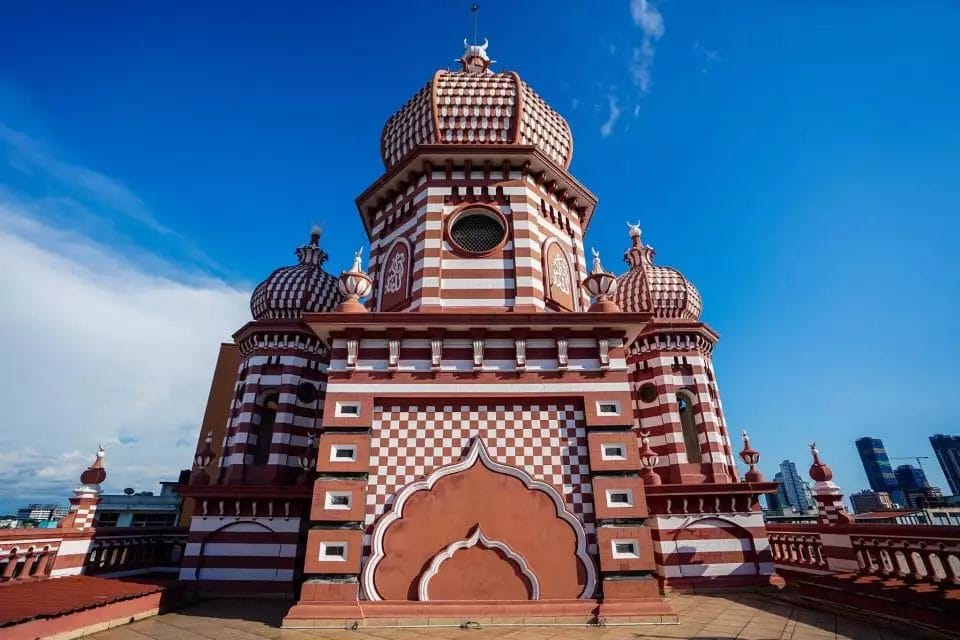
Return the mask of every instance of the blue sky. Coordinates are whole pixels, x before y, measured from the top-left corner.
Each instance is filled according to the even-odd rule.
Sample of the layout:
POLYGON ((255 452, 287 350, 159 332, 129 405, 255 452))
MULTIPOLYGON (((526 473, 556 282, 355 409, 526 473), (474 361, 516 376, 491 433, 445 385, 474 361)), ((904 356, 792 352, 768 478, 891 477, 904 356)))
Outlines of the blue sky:
MULTIPOLYGON (((960 295, 955 239, 960 231, 960 7, 954 2, 633 2, 482 2, 479 30, 499 68, 516 70, 569 121, 576 137, 572 172, 601 199, 587 239, 614 269, 628 244, 625 220, 639 220, 661 263, 676 266, 695 282, 705 298, 704 317, 722 336, 714 359, 730 428, 749 428, 768 477, 784 457, 808 465, 807 443, 815 438, 847 494, 867 486, 852 441, 863 434, 883 438, 892 455, 931 455, 927 435, 960 431, 950 392, 960 384, 958 333, 950 328, 960 295)), ((383 122, 441 67, 452 66, 470 29, 468 2, 369 3, 361 12, 347 3, 285 3, 279 9, 258 3, 30 3, 7 7, 0 34, 0 285, 6 298, 0 308, 0 379, 9 391, 7 422, 0 431, 0 509, 25 497, 63 496, 101 439, 108 444, 108 488, 152 489, 155 482, 188 465, 218 343, 246 320, 246 291, 291 255, 313 222, 323 223, 331 271, 340 270, 365 238, 352 199, 380 175, 379 136, 383 122)), ((932 458, 925 464, 933 482, 947 488, 932 458)))

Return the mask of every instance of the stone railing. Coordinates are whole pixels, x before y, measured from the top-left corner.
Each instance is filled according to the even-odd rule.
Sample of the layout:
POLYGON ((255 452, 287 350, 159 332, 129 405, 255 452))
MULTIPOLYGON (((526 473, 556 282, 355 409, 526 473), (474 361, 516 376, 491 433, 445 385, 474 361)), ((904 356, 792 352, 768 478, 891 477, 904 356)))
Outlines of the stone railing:
POLYGON ((110 528, 102 527, 96 529, 84 565, 84 574, 114 577, 155 572, 178 572, 187 540, 188 528, 168 527, 146 528, 140 527, 110 528))
POLYGON ((61 529, 0 529, 0 581, 6 582, 14 580, 34 579, 49 576, 61 544, 65 537, 65 531, 61 529))
POLYGON ((810 528, 810 525, 767 525, 768 538, 775 565, 780 566, 787 566, 794 569, 814 573, 830 573, 819 532, 804 533, 794 530, 802 528, 810 528), (792 529, 788 532, 781 531, 782 529, 792 529))
POLYGON ((176 527, 147 528, 139 527, 114 528, 101 527, 81 531, 70 529, 0 529, 0 582, 35 579, 81 574, 115 577, 155 572, 177 572, 186 544, 188 529, 176 527))
POLYGON ((843 572, 882 577, 899 577, 911 582, 946 584, 960 584, 960 527, 921 525, 854 524, 822 525, 802 525, 768 524, 767 528, 774 562, 778 569, 807 573, 824 574, 843 572))

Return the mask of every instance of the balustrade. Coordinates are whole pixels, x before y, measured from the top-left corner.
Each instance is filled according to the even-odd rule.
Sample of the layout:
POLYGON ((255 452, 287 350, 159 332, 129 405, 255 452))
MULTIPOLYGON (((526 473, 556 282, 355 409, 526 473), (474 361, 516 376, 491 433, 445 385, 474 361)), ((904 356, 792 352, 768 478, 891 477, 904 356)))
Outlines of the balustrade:
POLYGON ((186 542, 186 530, 171 528, 152 529, 136 528, 129 529, 118 529, 98 530, 92 542, 85 566, 85 573, 92 575, 116 573, 133 573, 178 568, 186 542))

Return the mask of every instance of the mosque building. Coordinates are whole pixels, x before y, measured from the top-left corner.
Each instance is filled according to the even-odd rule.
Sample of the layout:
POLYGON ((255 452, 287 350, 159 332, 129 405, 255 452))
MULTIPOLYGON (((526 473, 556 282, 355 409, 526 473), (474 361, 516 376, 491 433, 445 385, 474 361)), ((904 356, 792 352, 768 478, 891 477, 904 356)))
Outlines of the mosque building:
POLYGON ((371 247, 366 269, 361 252, 339 276, 328 271, 319 228, 296 250, 297 264, 277 269, 255 289, 251 301, 252 318, 222 350, 189 483, 180 488, 190 505, 190 532, 179 579, 202 588, 283 592, 298 598, 285 622, 339 625, 354 620, 512 616, 527 618, 637 620, 670 612, 661 594, 672 589, 761 587, 777 579, 758 498, 777 489, 754 469, 758 456, 744 434, 741 457, 751 470, 740 478, 710 356, 719 336, 702 321, 698 289, 676 269, 658 265, 637 224, 625 235, 627 272, 617 277, 583 246, 598 199, 569 172, 574 145, 570 126, 516 72, 496 71, 484 44, 466 44, 458 71, 439 70, 386 122, 379 142, 385 171, 355 201, 371 247))

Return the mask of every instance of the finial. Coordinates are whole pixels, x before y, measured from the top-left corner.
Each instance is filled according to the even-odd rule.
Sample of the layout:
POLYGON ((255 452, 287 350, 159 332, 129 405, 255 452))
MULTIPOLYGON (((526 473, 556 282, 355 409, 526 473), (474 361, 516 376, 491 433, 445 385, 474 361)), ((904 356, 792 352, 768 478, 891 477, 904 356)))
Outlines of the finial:
POLYGON ((487 51, 489 43, 485 37, 482 46, 477 43, 478 39, 477 34, 477 16, 479 8, 478 4, 472 4, 470 8, 472 14, 473 24, 473 43, 471 44, 466 37, 463 42, 465 51, 462 57, 458 59, 462 66, 462 71, 473 73, 480 73, 488 71, 489 66, 495 62, 489 58, 487 51))
POLYGON ((319 245, 319 240, 322 234, 322 229, 320 225, 313 225, 310 231, 310 245, 315 247, 319 245))
POLYGON ((809 472, 810 477, 816 482, 831 482, 833 475, 832 470, 828 465, 823 463, 820 458, 819 452, 816 447, 815 441, 809 445, 813 459, 809 472))
POLYGON ((357 273, 363 273, 362 262, 362 254, 363 248, 362 246, 354 253, 354 259, 352 267, 350 272, 357 273))
POLYGON ((594 248, 590 248, 593 256, 593 264, 591 274, 605 273, 601 263, 600 256, 599 252, 594 248))
POLYGON ((739 454, 742 461, 750 467, 745 476, 745 481, 750 482, 761 482, 764 480, 763 475, 754 467, 758 464, 760 457, 760 453, 751 447, 747 430, 742 429, 743 448, 739 454))

